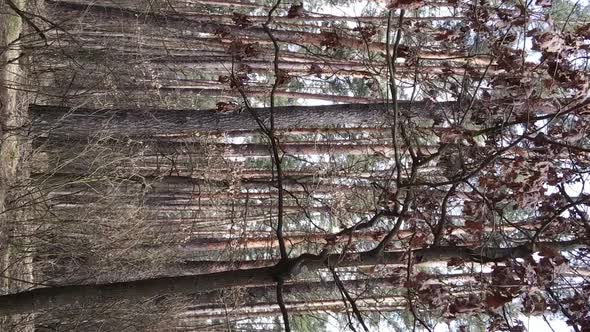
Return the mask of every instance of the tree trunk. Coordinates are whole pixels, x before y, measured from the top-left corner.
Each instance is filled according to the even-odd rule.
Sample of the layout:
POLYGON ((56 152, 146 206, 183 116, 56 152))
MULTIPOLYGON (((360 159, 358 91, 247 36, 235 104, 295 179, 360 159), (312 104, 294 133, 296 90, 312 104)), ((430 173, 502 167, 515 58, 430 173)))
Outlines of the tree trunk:
MULTIPOLYGON (((186 276, 167 278, 157 278, 126 282, 96 285, 69 286, 35 289, 10 295, 0 296, 0 315, 23 314, 43 310, 48 310, 54 307, 71 308, 109 303, 113 301, 138 301, 165 296, 180 296, 213 290, 244 286, 262 285, 276 282, 277 277, 296 272, 291 270, 297 266, 298 259, 292 259, 283 264, 243 270, 239 269, 223 272, 192 276, 186 276)), ((413 255, 423 264, 427 262, 442 260, 447 260, 454 257, 464 259, 468 261, 485 261, 503 259, 507 257, 515 258, 530 255, 531 251, 525 247, 505 248, 480 248, 472 249, 465 247, 438 247, 433 248, 413 250, 413 255)), ((335 261, 342 260, 340 266, 355 264, 373 265, 386 263, 393 264, 406 264, 407 250, 397 252, 386 252, 381 256, 377 256, 370 252, 355 254, 348 254, 343 257, 339 254, 332 254, 328 261, 335 261)), ((561 249, 581 246, 578 240, 552 243, 541 243, 544 245, 551 246, 561 249)), ((324 266, 324 262, 316 259, 302 261, 302 264, 310 270, 315 270, 324 266)))
MULTIPOLYGON (((259 126, 248 111, 227 113, 221 113, 214 110, 168 110, 164 109, 147 111, 133 110, 111 110, 73 109, 68 107, 32 105, 30 110, 33 121, 32 128, 35 133, 56 134, 68 136, 82 136, 102 134, 110 136, 135 136, 177 134, 187 134, 197 132, 218 132, 252 130, 259 130, 259 126)), ((359 127, 384 125, 387 121, 386 111, 388 106, 381 104, 345 104, 343 105, 315 106, 288 106, 275 108, 275 128, 279 130, 294 128, 321 129, 346 125, 359 127)), ((416 102, 410 113, 408 102, 400 102, 399 106, 402 114, 409 116, 416 116, 420 115, 430 118, 438 107, 430 102, 416 102)), ((260 108, 253 111, 263 122, 268 123, 270 108, 260 108)))
MULTIPOLYGON (((52 0, 55 4, 55 8, 63 12, 63 17, 80 17, 72 13, 92 13, 92 16, 85 16, 84 24, 92 23, 92 20, 98 19, 101 23, 106 20, 123 19, 127 20, 131 19, 136 20, 139 16, 143 24, 153 24, 157 26, 166 26, 170 28, 180 27, 180 31, 194 33, 194 32, 215 34, 222 30, 230 33, 235 38, 251 38, 268 41, 269 37, 261 26, 253 26, 242 28, 234 24, 225 25, 212 21, 205 22, 191 19, 184 16, 172 15, 165 16, 159 13, 144 13, 129 9, 105 5, 83 5, 78 3, 52 0)), ((269 31, 278 42, 296 44, 306 44, 321 47, 326 37, 319 33, 273 29, 269 31)), ((384 52, 387 47, 383 42, 366 42, 360 38, 353 38, 345 36, 338 36, 338 47, 354 49, 365 51, 384 52)), ((466 57, 468 53, 461 51, 450 51, 443 53, 439 51, 427 51, 421 50, 415 55, 420 58, 434 60, 465 60, 461 57, 466 57)), ((486 58, 471 58, 471 62, 490 61, 486 58)), ((124 29, 127 25, 109 22, 120 29, 124 29)), ((408 57, 400 51, 399 58, 408 57)), ((254 5, 259 9, 259 5, 254 5)))

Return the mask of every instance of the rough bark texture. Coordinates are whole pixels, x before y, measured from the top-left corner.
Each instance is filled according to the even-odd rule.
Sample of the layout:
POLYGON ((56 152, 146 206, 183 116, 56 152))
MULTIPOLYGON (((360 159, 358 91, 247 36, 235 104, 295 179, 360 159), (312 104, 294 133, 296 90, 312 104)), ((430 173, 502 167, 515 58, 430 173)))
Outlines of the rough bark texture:
MULTIPOLYGON (((201 292, 240 286, 253 286, 271 283, 280 278, 287 278, 297 274, 303 266, 310 270, 315 270, 324 266, 325 261, 317 256, 305 254, 273 266, 198 275, 167 278, 157 278, 126 282, 97 285, 69 286, 36 289, 0 297, 0 315, 18 314, 46 310, 55 307, 72 307, 89 306, 120 301, 140 301, 165 296, 188 295, 201 292)), ((440 247, 414 250, 413 256, 422 263, 447 260, 454 257, 477 262, 490 262, 501 261, 509 258, 524 257, 533 252, 526 246, 511 248, 496 248, 440 247)), ((407 251, 387 252, 377 256, 370 251, 362 253, 346 254, 343 259, 340 254, 329 255, 326 259, 328 262, 342 260, 340 266, 364 264, 368 265, 405 263, 407 251)), ((579 241, 565 241, 561 242, 541 244, 564 250, 580 246, 579 241)))
MULTIPOLYGON (((100 132, 106 135, 126 136, 131 135, 159 135, 173 133, 178 134, 196 132, 219 132, 243 130, 256 130, 260 127, 248 112, 219 113, 215 110, 108 110, 74 109, 65 107, 32 105, 30 109, 33 120, 33 131, 72 136, 80 136, 93 135, 100 132)), ((386 106, 382 104, 347 104, 345 105, 315 106, 296 106, 276 107, 275 112, 276 129, 280 130, 294 128, 320 128, 350 126, 374 126, 386 123, 386 106)), ((423 107, 414 107, 412 113, 428 115, 434 107, 433 105, 423 105, 423 107)), ((268 123, 270 110, 266 108, 254 109, 258 117, 268 123)), ((407 104, 399 103, 402 110, 407 104)))

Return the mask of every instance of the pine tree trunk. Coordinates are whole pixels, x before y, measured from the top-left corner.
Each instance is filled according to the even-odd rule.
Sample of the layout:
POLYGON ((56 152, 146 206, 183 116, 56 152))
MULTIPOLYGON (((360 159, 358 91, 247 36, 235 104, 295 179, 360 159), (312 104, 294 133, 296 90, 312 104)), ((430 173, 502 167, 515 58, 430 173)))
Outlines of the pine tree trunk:
MULTIPOLYGON (((72 137, 102 134, 108 136, 136 136, 178 134, 187 134, 199 132, 254 131, 261 129, 248 111, 227 113, 221 113, 214 110, 201 110, 197 111, 185 110, 111 110, 73 109, 67 107, 31 105, 30 110, 33 123, 33 133, 44 134, 63 135, 72 137)), ((378 126, 386 123, 388 118, 386 114, 387 106, 383 104, 345 104, 341 105, 317 106, 288 106, 275 108, 275 129, 284 130, 293 128, 322 129, 333 127, 352 126, 356 127, 369 126, 378 126)), ((417 116, 432 117, 438 107, 430 102, 415 102, 410 113, 408 102, 400 102, 399 106, 402 114, 406 116, 417 116)), ((270 110, 266 108, 254 109, 254 113, 267 124, 270 110)))
MULTIPOLYGON (((269 284, 276 282, 277 275, 281 275, 291 270, 293 260, 284 264, 248 269, 236 269, 231 271, 199 275, 168 278, 159 278, 117 283, 97 285, 69 286, 36 289, 9 295, 0 296, 0 315, 6 315, 28 313, 43 310, 48 310, 54 307, 84 306, 101 304, 119 300, 137 301, 164 296, 181 296, 218 289, 269 284)), ((531 253, 530 249, 521 247, 509 248, 479 248, 473 249, 466 247, 439 247, 414 250, 413 255, 419 259, 422 264, 434 261, 446 261, 452 258, 459 258, 469 261, 476 259, 498 259, 509 256, 513 258, 529 256, 531 253)), ((406 264, 407 250, 397 252, 386 252, 381 256, 377 256, 369 252, 358 254, 348 254, 343 257, 339 254, 333 254, 329 261, 341 261, 340 266, 363 264, 367 265, 384 264, 406 264)), ((543 244, 560 250, 573 247, 586 246, 576 241, 565 241, 552 243, 547 242, 543 244)), ((304 263, 308 270, 315 270, 324 266, 323 261, 311 260, 304 263)))

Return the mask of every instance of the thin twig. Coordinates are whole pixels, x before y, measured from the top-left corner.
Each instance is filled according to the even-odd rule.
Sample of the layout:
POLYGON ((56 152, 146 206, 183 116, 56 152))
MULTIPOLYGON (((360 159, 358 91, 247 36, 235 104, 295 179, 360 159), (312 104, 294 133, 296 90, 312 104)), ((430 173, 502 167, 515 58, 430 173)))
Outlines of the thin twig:
POLYGON ((369 330, 365 323, 361 313, 359 310, 355 300, 351 296, 344 286, 335 269, 332 265, 329 268, 336 284, 341 293, 345 296, 346 300, 350 303, 354 314, 364 330, 368 332, 369 330))
POLYGON ((275 77, 270 96, 270 120, 268 136, 270 140, 274 167, 276 168, 277 176, 278 201, 277 224, 276 232, 279 245, 279 249, 282 261, 288 260, 288 256, 283 235, 284 213, 284 197, 283 178, 281 161, 282 161, 279 155, 279 141, 274 133, 275 127, 274 115, 275 101, 275 95, 280 82, 279 77, 279 56, 280 48, 277 40, 273 35, 269 26, 272 20, 272 14, 277 9, 282 0, 278 0, 269 12, 267 20, 263 25, 264 30, 267 33, 273 44, 274 50, 274 57, 273 61, 274 67, 274 79, 275 77))
POLYGON ((551 286, 546 286, 546 290, 549 295, 558 305, 563 315, 569 319, 571 323, 570 325, 574 330, 576 332, 581 332, 581 331, 577 324, 575 319, 569 311, 564 307, 562 302, 560 299, 550 287, 551 286))
POLYGON ((436 227, 432 246, 434 247, 439 246, 442 235, 446 221, 447 208, 448 200, 453 194, 458 184, 453 184, 443 199, 441 206, 441 215, 440 220, 436 227))
POLYGON ((276 295, 278 304, 281 310, 284 325, 285 329, 286 332, 290 332, 291 331, 290 326, 288 312, 284 301, 283 294, 284 281, 280 278, 277 282, 276 291, 276 295))

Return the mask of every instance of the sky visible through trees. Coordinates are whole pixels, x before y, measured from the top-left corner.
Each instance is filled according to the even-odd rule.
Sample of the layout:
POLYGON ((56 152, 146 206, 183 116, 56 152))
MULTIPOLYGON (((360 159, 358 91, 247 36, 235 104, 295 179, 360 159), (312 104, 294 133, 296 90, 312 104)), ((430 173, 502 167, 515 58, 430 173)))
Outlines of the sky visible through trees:
POLYGON ((163 0, 0 0, 0 331, 559 331, 590 331, 590 67, 590 7, 587 1, 547 0, 163 0))

